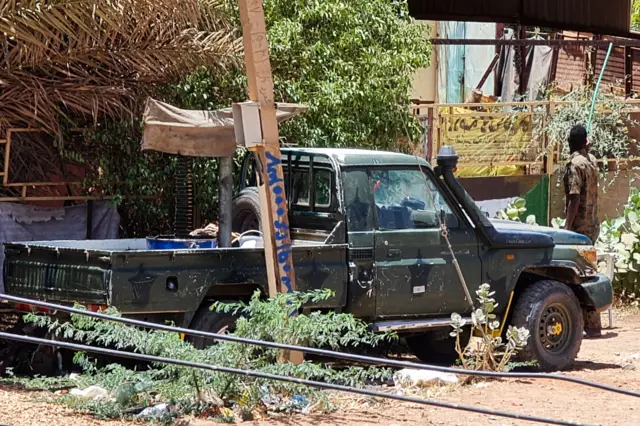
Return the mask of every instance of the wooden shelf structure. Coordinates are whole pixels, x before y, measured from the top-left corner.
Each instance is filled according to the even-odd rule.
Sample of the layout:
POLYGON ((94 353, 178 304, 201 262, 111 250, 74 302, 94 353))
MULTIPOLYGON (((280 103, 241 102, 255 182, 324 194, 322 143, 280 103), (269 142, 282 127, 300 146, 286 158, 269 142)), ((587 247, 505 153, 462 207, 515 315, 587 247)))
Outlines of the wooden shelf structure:
MULTIPOLYGON (((6 130, 6 137, 0 140, 0 152, 4 153, 3 159, 0 163, 1 168, 0 173, 0 184, 2 188, 14 188, 18 190, 16 195, 0 195, 0 202, 38 202, 61 201, 81 201, 104 200, 111 200, 117 197, 113 195, 77 195, 79 194, 46 196, 35 194, 29 194, 35 190, 43 188, 70 187, 80 187, 85 183, 79 180, 40 182, 31 181, 29 182, 11 182, 11 152, 13 136, 19 133, 46 133, 46 131, 36 128, 10 128, 6 130)), ((135 197, 141 199, 156 199, 156 196, 135 197)), ((113 184, 115 186, 123 183, 121 181, 113 184)), ((76 131, 81 131, 86 129, 73 129, 76 131)))

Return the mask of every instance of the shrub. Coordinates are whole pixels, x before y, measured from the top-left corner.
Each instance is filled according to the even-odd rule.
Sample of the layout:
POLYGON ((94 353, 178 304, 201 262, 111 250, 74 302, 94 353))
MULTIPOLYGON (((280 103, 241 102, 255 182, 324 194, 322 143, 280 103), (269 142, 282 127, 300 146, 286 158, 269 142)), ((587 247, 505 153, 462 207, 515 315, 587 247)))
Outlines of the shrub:
MULTIPOLYGON (((85 372, 78 378, 79 386, 98 385, 108 390, 115 399, 110 402, 94 403, 68 398, 68 402, 74 407, 107 417, 123 415, 135 407, 161 402, 168 402, 180 413, 203 413, 209 411, 217 415, 229 416, 229 410, 222 411, 223 406, 236 408, 236 412, 249 413, 256 409, 277 409, 288 410, 320 404, 328 409, 326 397, 323 392, 301 385, 162 364, 153 364, 142 370, 128 369, 118 364, 111 364, 101 368, 89 354, 77 353, 74 360, 85 372)), ((36 325, 46 327, 58 337, 92 345, 111 346, 124 350, 151 355, 301 378, 353 386, 361 386, 370 381, 382 380, 391 377, 391 370, 374 367, 349 367, 341 369, 330 367, 319 362, 306 361, 298 365, 278 362, 279 350, 225 341, 217 343, 204 350, 199 350, 179 338, 178 334, 161 331, 146 331, 118 323, 99 320, 79 315, 72 315, 70 321, 63 323, 46 316, 27 314, 26 320, 36 325)), ((240 315, 235 333, 239 337, 285 343, 299 343, 315 347, 321 346, 335 349, 374 346, 383 341, 396 338, 393 334, 375 334, 369 331, 365 323, 348 314, 312 312, 308 315, 291 316, 308 302, 318 302, 332 296, 330 291, 323 290, 309 293, 280 294, 269 300, 262 300, 258 291, 248 303, 216 304, 211 308, 221 312, 234 312, 240 315)), ((119 317, 117 310, 109 308, 106 313, 119 317)))
POLYGON ((496 320, 496 316, 493 312, 498 305, 492 297, 495 293, 491 291, 489 284, 482 284, 476 292, 478 299, 479 308, 472 312, 471 325, 473 333, 481 336, 477 344, 471 344, 465 348, 461 346, 460 337, 463 328, 466 324, 466 320, 456 313, 451 314, 451 318, 453 330, 450 335, 456 338, 456 347, 461 365, 466 369, 497 371, 508 371, 517 365, 510 362, 512 357, 520 350, 526 346, 530 334, 527 329, 509 326, 506 332, 506 343, 499 334, 500 328, 500 322, 496 320))

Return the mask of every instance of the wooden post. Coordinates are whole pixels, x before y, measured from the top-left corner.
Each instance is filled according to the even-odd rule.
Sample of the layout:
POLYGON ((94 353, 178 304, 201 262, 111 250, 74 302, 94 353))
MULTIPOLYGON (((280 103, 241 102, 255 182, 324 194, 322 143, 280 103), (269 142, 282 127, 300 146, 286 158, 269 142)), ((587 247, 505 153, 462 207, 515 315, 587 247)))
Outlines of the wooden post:
MULTIPOLYGON (((92 232, 93 234, 93 224, 94 204, 94 200, 88 200, 87 203, 87 216, 86 235, 86 239, 90 241, 93 237, 92 232)), ((24 197, 25 199, 26 197, 26 193, 24 197)), ((26 189, 26 185, 24 188, 26 189)))
MULTIPOLYGON (((593 88, 595 82, 595 78, 598 58, 598 46, 591 46, 591 54, 589 66, 589 71, 587 75, 587 85, 593 88)), ((600 40, 602 37, 598 35, 593 35, 591 40, 600 40)))
POLYGON ((233 170, 233 157, 224 157, 218 159, 219 175, 219 219, 218 242, 218 247, 232 247, 232 214, 233 170))
POLYGON ((633 89, 633 51, 631 47, 627 46, 624 47, 625 61, 624 69, 625 75, 625 98, 631 97, 633 89))
MULTIPOLYGON (((287 201, 285 190, 274 95, 264 12, 261 0, 238 0, 243 33, 244 52, 250 99, 259 102, 263 144, 254 148, 260 180, 258 184, 260 199, 261 222, 263 235, 270 296, 274 296, 276 292, 292 292, 296 289, 293 265, 287 201)), ((284 355, 292 362, 302 362, 302 353, 292 352, 284 355)))
POLYGON ((427 145, 425 154, 427 162, 431 162, 433 157, 433 136, 434 114, 434 107, 429 107, 427 110, 427 126, 426 143, 427 145))
MULTIPOLYGON (((527 66, 526 62, 527 52, 527 47, 523 44, 520 48, 521 61, 519 73, 520 74, 519 89, 520 95, 525 96, 527 89, 527 77, 526 72, 527 66)), ((520 32, 519 37, 522 40, 526 40, 526 25, 522 25, 520 28, 520 32)))
POLYGON ((10 155, 11 147, 12 130, 8 129, 6 132, 5 153, 4 163, 3 178, 3 185, 6 186, 8 185, 9 177, 10 155))

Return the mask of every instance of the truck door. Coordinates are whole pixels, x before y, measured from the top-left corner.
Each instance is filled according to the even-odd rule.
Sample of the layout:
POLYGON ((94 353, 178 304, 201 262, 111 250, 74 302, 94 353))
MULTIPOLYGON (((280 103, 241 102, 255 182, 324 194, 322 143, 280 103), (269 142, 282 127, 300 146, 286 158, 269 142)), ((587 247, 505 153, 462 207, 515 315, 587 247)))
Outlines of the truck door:
POLYGON ((481 283, 481 264, 478 253, 478 241, 473 229, 460 209, 444 197, 437 187, 433 173, 416 165, 415 167, 389 168, 374 168, 370 170, 370 183, 373 189, 376 208, 376 225, 374 247, 377 277, 376 290, 376 317, 420 316, 444 316, 455 312, 462 313, 470 310, 445 240, 440 230, 438 217, 442 208, 445 212, 450 240, 472 296, 481 283))

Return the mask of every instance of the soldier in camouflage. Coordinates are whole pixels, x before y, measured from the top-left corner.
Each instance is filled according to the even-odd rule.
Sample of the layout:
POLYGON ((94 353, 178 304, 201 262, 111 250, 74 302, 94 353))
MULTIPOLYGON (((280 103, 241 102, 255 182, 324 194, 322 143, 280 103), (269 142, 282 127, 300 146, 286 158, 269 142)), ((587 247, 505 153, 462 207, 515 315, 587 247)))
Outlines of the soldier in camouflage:
MULTIPOLYGON (((564 177, 564 184, 566 200, 566 229, 588 236, 594 244, 598 238, 600 230, 600 225, 597 214, 598 178, 597 162, 594 156, 588 152, 588 141, 586 129, 581 125, 576 125, 571 130, 568 140, 571 154, 564 177)), ((594 312, 587 313, 585 332, 588 337, 596 337, 601 335, 601 316, 594 312)))

